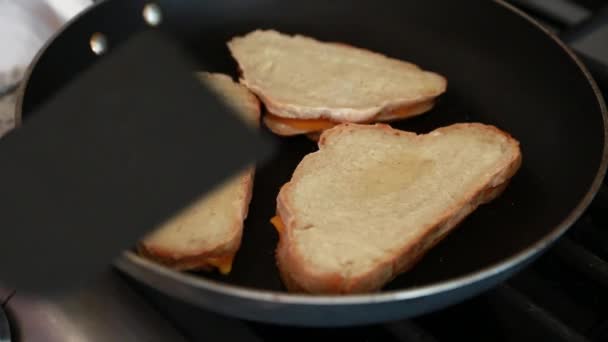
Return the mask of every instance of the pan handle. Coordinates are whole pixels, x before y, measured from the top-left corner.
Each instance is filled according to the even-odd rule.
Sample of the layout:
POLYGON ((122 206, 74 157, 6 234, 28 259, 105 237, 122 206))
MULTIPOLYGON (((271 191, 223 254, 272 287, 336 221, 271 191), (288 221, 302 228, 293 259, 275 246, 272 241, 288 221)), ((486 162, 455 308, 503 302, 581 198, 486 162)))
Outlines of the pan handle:
POLYGON ((608 4, 598 11, 593 12, 571 1, 561 0, 544 1, 540 0, 511 0, 514 4, 527 12, 542 14, 543 24, 549 29, 558 33, 561 39, 572 48, 592 71, 594 76, 604 91, 608 91, 608 43, 608 4))
POLYGON ((562 25, 573 26, 582 22, 591 16, 591 11, 569 0, 553 0, 549 1, 543 0, 513 0, 510 2, 519 7, 524 8, 526 12, 541 13, 551 22, 558 23, 562 25))
POLYGON ((561 38, 578 54, 593 71, 594 75, 598 80, 604 91, 608 91, 608 4, 602 8, 602 9, 579 24, 565 31, 560 34, 561 38))

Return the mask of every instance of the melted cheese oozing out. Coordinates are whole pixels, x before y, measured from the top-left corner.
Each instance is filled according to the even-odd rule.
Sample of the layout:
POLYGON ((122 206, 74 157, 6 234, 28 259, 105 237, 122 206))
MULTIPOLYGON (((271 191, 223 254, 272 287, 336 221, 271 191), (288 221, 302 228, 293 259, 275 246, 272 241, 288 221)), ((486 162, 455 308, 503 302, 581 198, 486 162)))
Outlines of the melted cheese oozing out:
POLYGON ((285 229, 284 223, 283 222, 279 216, 278 215, 271 218, 270 223, 274 226, 278 233, 282 233, 285 229))
MULTIPOLYGON (((288 126, 293 129, 305 132, 314 132, 326 130, 340 124, 340 122, 335 122, 328 119, 304 119, 286 118, 268 113, 266 115, 268 120, 288 126)), ((389 121, 401 119, 409 117, 414 113, 423 112, 430 109, 433 105, 433 101, 428 101, 412 105, 401 107, 381 115, 373 120, 366 121, 360 123, 370 123, 374 121, 389 121)))
POLYGON ((208 258, 206 261, 208 264, 217 268, 221 274, 226 275, 230 273, 232 269, 233 260, 233 256, 226 256, 222 257, 216 257, 208 258))
POLYGON ((301 119, 285 118, 270 114, 266 114, 269 119, 278 123, 280 123, 298 130, 309 131, 318 131, 328 129, 338 124, 327 119, 301 119))

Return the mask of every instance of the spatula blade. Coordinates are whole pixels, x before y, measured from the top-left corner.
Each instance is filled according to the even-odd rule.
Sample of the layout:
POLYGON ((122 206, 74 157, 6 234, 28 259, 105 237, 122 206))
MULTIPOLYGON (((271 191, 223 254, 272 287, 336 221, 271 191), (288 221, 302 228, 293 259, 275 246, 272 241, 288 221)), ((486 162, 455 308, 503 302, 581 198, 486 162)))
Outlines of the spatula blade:
POLYGON ((193 63, 174 41, 156 31, 145 31, 134 36, 123 45, 116 47, 64 88, 59 91, 21 126, 0 140, 0 176, 3 181, 0 193, 0 283, 40 294, 64 293, 81 285, 105 269, 112 260, 165 220, 248 165, 266 160, 274 150, 273 140, 246 125, 217 97, 194 77, 193 63))

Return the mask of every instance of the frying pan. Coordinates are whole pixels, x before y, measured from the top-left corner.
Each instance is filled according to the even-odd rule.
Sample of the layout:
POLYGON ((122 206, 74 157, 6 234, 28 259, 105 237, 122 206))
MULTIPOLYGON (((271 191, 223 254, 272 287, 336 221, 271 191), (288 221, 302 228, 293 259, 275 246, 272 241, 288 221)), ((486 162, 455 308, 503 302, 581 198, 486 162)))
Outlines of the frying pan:
MULTIPOLYGON (((224 43, 229 39, 258 28, 273 28, 286 33, 301 33, 323 40, 339 41, 410 61, 448 77, 448 89, 435 108, 427 114, 393 124, 398 128, 423 133, 448 124, 475 121, 495 125, 511 134, 521 142, 523 165, 501 197, 477 210, 443 241, 429 252, 412 270, 398 277, 378 293, 340 296, 318 296, 287 293, 280 281, 273 257, 278 236, 268 221, 274 214, 277 194, 303 156, 315 150, 317 145, 303 137, 281 139, 280 151, 274 160, 258 167, 249 217, 246 221, 242 245, 229 277, 210 273, 179 273, 139 257, 128 250, 116 260, 115 266, 136 280, 191 304, 238 318, 282 324, 332 326, 371 323, 409 317, 445 307, 486 290, 509 277, 532 261, 563 234, 587 207, 601 184, 607 165, 606 139, 607 119, 606 108, 594 82, 584 66, 564 43, 524 14, 502 1, 406 1, 402 0, 364 1, 292 1, 270 0, 188 1, 157 0, 155 4, 162 10, 162 23, 156 28, 173 36, 209 70, 237 76, 236 67, 224 43)), ((102 56, 90 52, 89 41, 94 32, 105 35, 110 50, 138 30, 150 29, 141 17, 146 1, 109 0, 95 5, 73 20, 47 44, 34 61, 26 78, 20 103, 23 120, 56 90, 102 56)))

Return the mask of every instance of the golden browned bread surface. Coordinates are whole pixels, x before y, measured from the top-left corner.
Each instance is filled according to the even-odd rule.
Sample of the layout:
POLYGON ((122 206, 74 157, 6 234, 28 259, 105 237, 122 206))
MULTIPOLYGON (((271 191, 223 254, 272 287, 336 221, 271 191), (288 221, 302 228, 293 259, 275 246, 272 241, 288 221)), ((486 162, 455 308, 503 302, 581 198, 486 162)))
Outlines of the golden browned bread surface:
POLYGON ((306 156, 297 167, 290 181, 282 187, 277 199, 277 216, 274 225, 281 226, 276 254, 277 264, 284 282, 290 290, 318 294, 345 294, 377 291, 398 275, 408 270, 476 208, 498 196, 519 168, 522 158, 518 141, 496 127, 475 123, 463 123, 440 128, 427 134, 420 135, 391 128, 385 124, 366 125, 354 124, 343 124, 324 131, 319 140, 319 150, 306 156))
MULTIPOLYGON (((350 122, 357 123, 401 119, 424 113, 433 107, 433 100, 446 91, 447 83, 444 77, 434 72, 424 70, 412 63, 388 57, 379 53, 343 44, 322 41, 302 35, 289 35, 273 30, 255 30, 243 36, 235 37, 228 42, 228 46, 242 73, 241 82, 257 95, 265 105, 269 113, 278 117, 303 120, 325 119, 335 123, 350 122)), ((310 129, 287 127, 284 122, 274 121, 266 122, 273 132, 283 135, 311 133, 310 129)))

